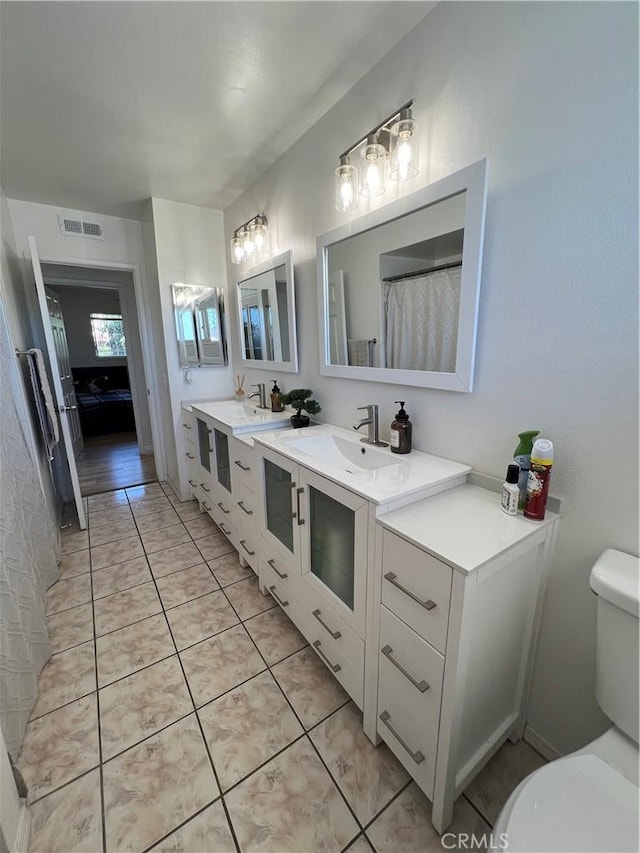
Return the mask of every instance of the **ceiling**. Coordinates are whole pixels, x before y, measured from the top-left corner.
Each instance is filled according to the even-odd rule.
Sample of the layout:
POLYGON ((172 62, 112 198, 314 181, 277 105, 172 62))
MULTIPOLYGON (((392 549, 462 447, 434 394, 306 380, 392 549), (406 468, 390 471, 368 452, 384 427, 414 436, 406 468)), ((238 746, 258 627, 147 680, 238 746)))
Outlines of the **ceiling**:
POLYGON ((137 218, 149 196, 220 209, 231 203, 333 105, 436 4, 432 2, 310 0, 210 2, 56 2, 5 2, 0 2, 0 182, 7 197, 114 215, 137 218))

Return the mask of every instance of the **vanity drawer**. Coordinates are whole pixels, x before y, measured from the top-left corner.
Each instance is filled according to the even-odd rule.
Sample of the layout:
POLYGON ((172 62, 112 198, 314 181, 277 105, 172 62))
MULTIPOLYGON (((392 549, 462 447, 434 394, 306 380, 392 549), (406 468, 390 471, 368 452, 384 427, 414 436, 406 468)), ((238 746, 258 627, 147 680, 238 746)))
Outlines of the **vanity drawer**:
POLYGON ((302 633, 325 664, 358 706, 362 709, 364 682, 364 642, 328 604, 305 585, 301 599, 304 603, 304 624, 301 628, 302 633))
MULTIPOLYGON (((239 509, 234 502, 233 496, 220 487, 214 488, 211 493, 210 500, 215 511, 223 522, 225 522, 226 526, 231 525, 238 531, 240 527, 239 509)), ((221 523, 216 520, 216 523, 221 523)))
POLYGON ((236 499, 237 512, 236 515, 239 520, 242 533, 248 535, 255 534, 257 528, 256 521, 256 512, 257 506, 254 492, 242 482, 238 484, 236 499))
POLYGON ((293 622, 300 628, 304 623, 304 613, 296 595, 297 588, 296 583, 299 579, 296 575, 295 570, 283 563, 283 561, 270 558, 271 563, 264 559, 260 560, 260 585, 264 590, 268 591, 293 622))
POLYGON ((421 636, 441 652, 445 652, 452 578, 452 568, 396 535, 385 530, 383 534, 383 558, 382 603, 421 636))
POLYGON ((245 560, 257 574, 259 570, 259 553, 258 548, 259 536, 254 532, 247 532, 241 527, 238 536, 238 550, 239 556, 245 560))
POLYGON ((233 472, 233 476, 238 483, 242 483, 253 491, 255 488, 255 478, 256 472, 255 453, 254 448, 239 440, 233 437, 229 437, 229 447, 231 466, 233 472))
POLYGON ((409 707, 414 708, 422 721, 423 727, 437 731, 440 712, 444 666, 444 657, 382 605, 380 628, 379 681, 389 695, 396 696, 409 707))
POLYGON ((220 529, 220 530, 229 540, 238 551, 239 549, 239 540, 238 529, 229 516, 222 513, 216 505, 211 506, 208 498, 206 504, 211 507, 207 512, 220 529))
POLYGON ((377 732, 407 770, 430 800, 433 796, 437 748, 438 725, 428 725, 423 718, 418 707, 407 702, 405 698, 394 693, 390 683, 381 680, 378 687, 377 732))

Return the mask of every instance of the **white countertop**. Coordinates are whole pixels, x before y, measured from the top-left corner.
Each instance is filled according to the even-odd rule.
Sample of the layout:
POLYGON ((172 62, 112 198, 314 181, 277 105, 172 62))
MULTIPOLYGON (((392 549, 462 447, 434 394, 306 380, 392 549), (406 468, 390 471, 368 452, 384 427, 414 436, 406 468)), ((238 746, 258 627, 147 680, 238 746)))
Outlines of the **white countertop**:
POLYGON ((355 465, 338 464, 334 458, 311 455, 296 447, 292 447, 291 443, 313 436, 335 435, 354 444, 363 454, 367 448, 352 431, 325 424, 299 430, 258 433, 254 435, 254 442, 274 450, 376 504, 382 504, 433 488, 441 487, 449 482, 462 482, 471 470, 470 466, 415 450, 406 455, 392 454, 389 448, 374 448, 372 452, 386 454, 389 464, 385 467, 369 470, 359 468, 355 465))
POLYGON ((201 402, 194 402, 190 404, 193 412, 213 419, 228 427, 234 435, 239 433, 252 432, 259 430, 272 430, 286 427, 290 427, 290 412, 273 413, 270 409, 261 409, 251 402, 240 402, 233 400, 225 401, 201 402))
POLYGON ((559 516, 547 510, 544 521, 529 520, 522 515, 508 516, 500 509, 500 495, 477 486, 465 484, 380 516, 377 520, 383 527, 399 535, 460 571, 469 574, 489 561, 556 520, 559 516))

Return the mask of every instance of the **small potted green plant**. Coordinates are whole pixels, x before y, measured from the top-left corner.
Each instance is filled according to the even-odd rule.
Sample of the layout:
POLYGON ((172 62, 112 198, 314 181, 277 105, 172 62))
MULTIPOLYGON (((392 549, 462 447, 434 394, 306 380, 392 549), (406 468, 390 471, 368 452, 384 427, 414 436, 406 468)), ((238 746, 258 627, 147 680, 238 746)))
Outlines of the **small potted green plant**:
POLYGON ((310 419, 308 415, 313 415, 320 412, 321 408, 317 401, 311 398, 312 393, 311 389, 293 389, 282 396, 282 403, 286 405, 290 405, 296 410, 295 414, 291 416, 290 420, 293 428, 301 428, 309 425, 310 419), (307 412, 307 416, 302 414, 303 410, 307 412))

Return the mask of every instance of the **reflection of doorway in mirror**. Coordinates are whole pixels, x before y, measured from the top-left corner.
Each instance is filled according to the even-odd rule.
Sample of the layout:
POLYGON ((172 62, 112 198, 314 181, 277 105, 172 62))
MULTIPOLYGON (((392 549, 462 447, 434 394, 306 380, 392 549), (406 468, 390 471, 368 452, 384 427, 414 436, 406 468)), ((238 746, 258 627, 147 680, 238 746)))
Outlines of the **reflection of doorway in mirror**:
POLYGON ((329 275, 328 292, 328 315, 329 331, 330 363, 347 365, 347 340, 345 306, 344 289, 344 274, 342 270, 337 270, 329 275))

